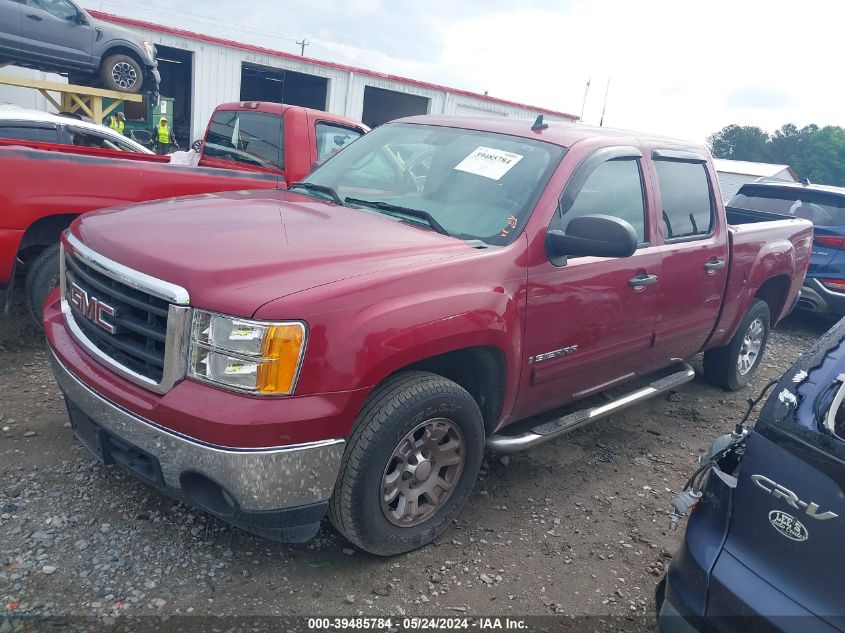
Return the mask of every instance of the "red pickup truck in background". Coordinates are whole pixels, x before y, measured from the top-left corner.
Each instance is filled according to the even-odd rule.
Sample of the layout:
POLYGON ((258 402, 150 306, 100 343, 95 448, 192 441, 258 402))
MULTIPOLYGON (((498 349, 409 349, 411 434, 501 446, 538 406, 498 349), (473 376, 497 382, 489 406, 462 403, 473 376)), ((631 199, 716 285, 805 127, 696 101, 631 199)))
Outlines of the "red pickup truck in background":
POLYGON ((275 103, 241 102, 219 105, 212 116, 200 147, 199 168, 171 166, 169 157, 0 138, 0 209, 0 287, 6 286, 7 306, 13 290, 16 270, 25 280, 26 297, 39 324, 44 300, 58 281, 58 241, 61 233, 80 213, 127 203, 209 192, 284 187, 303 178, 315 163, 321 162, 369 129, 362 124, 326 112, 275 103))
POLYGON ((770 327, 792 310, 812 251, 812 225, 805 220, 725 215, 711 158, 703 146, 585 125, 443 117, 411 117, 376 128, 288 191, 234 192, 155 202, 81 216, 62 237, 62 286, 48 297, 44 322, 55 376, 64 393, 74 433, 100 460, 119 464, 145 482, 257 534, 298 542, 313 537, 327 511, 339 531, 362 549, 385 556, 432 542, 461 510, 477 478, 485 445, 500 452, 526 449, 692 379, 695 372, 681 361, 704 350, 704 377, 730 390, 745 386, 760 363, 770 327), (611 389, 628 391, 602 404, 561 415, 543 413, 611 389))

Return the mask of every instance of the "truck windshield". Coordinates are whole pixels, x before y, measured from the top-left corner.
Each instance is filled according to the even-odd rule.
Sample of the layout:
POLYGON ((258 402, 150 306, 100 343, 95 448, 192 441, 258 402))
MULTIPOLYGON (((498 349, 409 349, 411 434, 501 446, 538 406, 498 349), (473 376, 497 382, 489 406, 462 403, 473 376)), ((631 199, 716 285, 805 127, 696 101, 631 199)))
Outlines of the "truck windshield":
POLYGON ((845 225, 845 197, 818 191, 797 188, 783 189, 756 187, 744 187, 726 206, 740 209, 762 211, 808 219, 818 226, 836 226, 845 225))
POLYGON ((437 226, 456 238, 481 240, 489 244, 502 245, 509 243, 519 234, 564 152, 563 148, 540 141, 492 133, 437 126, 398 123, 385 125, 367 134, 333 157, 309 176, 305 182, 332 188, 350 206, 376 212, 384 212, 431 229, 437 226), (406 210, 424 212, 414 214, 406 210))

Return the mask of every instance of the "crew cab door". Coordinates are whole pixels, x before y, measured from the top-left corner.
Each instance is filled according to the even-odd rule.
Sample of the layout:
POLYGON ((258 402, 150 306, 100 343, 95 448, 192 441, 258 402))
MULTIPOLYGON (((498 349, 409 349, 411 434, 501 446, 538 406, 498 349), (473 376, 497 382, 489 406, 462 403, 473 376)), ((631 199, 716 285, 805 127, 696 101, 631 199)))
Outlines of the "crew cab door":
POLYGON ((64 67, 68 66, 90 68, 94 66, 92 54, 95 31, 86 16, 70 0, 26 0, 26 4, 23 8, 22 33, 22 49, 47 61, 55 61, 64 67))
POLYGON ((699 351, 713 330, 723 299, 728 271, 728 240, 724 213, 717 199, 718 191, 714 186, 715 175, 707 170, 707 158, 694 152, 656 149, 652 152, 655 192, 661 221, 663 270, 659 286, 660 308, 657 323, 654 355, 660 360, 688 358, 699 351))
POLYGON ((647 216, 648 202, 641 153, 635 146, 601 148, 588 155, 574 171, 565 188, 549 228, 564 230, 573 218, 590 214, 605 214, 625 219, 635 228, 639 241, 638 250, 628 258, 569 257, 565 262, 546 260, 540 265, 529 268, 525 340, 527 363, 516 417, 528 416, 600 390, 630 377, 644 367, 643 355, 651 348, 661 273, 661 256, 659 248, 654 246, 647 216))
POLYGON ((22 4, 20 0, 0 0, 0 51, 4 51, 16 55, 20 53, 21 39, 22 4))

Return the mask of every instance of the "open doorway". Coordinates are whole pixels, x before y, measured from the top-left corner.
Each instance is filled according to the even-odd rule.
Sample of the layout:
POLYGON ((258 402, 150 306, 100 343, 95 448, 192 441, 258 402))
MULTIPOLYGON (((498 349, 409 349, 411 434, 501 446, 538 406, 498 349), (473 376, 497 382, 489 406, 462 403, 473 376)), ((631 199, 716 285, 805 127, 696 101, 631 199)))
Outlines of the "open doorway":
POLYGON ((242 64, 240 100, 245 101, 266 101, 301 106, 325 111, 328 89, 328 79, 288 70, 247 64, 242 64))
POLYGON ((192 140, 191 134, 193 52, 160 45, 156 45, 158 65, 161 76, 160 93, 162 97, 168 97, 173 99, 173 117, 172 128, 178 145, 184 149, 189 146, 192 140))
POLYGON ((429 105, 428 98, 370 86, 366 86, 364 92, 362 121, 368 126, 373 128, 386 122, 401 117, 422 114, 427 114, 429 105))

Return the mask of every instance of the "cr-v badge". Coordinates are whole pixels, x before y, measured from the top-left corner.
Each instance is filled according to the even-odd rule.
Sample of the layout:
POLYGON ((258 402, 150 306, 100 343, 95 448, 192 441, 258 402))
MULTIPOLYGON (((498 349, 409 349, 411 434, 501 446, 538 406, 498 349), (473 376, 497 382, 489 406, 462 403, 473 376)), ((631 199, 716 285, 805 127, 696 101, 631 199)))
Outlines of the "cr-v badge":
POLYGON ((755 485, 772 495, 772 496, 783 500, 792 507, 798 510, 804 509, 805 514, 817 520, 826 520, 835 518, 839 515, 831 511, 819 512, 820 506, 814 502, 807 502, 800 500, 798 496, 792 491, 762 475, 756 474, 750 476, 755 485))

